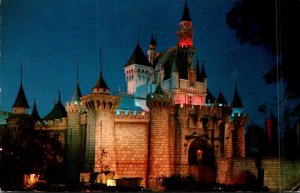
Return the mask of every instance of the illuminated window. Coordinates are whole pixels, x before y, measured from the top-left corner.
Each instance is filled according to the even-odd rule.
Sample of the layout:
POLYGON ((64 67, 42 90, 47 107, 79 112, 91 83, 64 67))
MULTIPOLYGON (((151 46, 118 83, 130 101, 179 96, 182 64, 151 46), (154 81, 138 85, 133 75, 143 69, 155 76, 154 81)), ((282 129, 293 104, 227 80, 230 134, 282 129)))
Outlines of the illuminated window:
POLYGON ((203 151, 200 149, 198 149, 197 152, 197 163, 201 163, 203 155, 203 151))

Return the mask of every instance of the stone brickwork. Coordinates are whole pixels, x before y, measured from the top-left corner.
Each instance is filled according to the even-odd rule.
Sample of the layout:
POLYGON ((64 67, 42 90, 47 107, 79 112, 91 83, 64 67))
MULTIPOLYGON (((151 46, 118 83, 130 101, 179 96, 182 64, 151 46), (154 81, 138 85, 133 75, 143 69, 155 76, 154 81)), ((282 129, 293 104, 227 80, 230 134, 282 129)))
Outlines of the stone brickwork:
POLYGON ((82 126, 80 123, 80 119, 82 112, 83 114, 83 109, 81 105, 78 103, 71 102, 66 105, 66 110, 68 114, 68 126, 66 140, 66 148, 67 152, 66 161, 66 171, 67 175, 66 176, 67 184, 70 186, 78 184, 80 180, 80 174, 82 163, 82 156, 84 140, 84 135, 83 130, 84 131, 82 126))
POLYGON ((126 178, 140 177, 142 180, 141 184, 145 187, 146 186, 148 159, 148 131, 149 127, 148 122, 135 122, 134 120, 130 122, 116 122, 115 125, 116 159, 116 167, 118 176, 115 175, 115 178, 125 177, 126 178))
POLYGON ((156 181, 156 177, 169 176, 173 173, 171 165, 170 151, 170 137, 169 114, 169 108, 171 103, 171 99, 164 93, 159 93, 158 88, 153 95, 147 97, 147 104, 150 109, 150 117, 149 140, 149 172, 147 184, 148 188, 154 189, 157 186, 156 181))
POLYGON ((190 109, 191 111, 190 107, 185 105, 186 106, 181 107, 177 109, 177 115, 178 125, 176 129, 175 140, 177 142, 175 145, 175 158, 176 156, 175 165, 175 173, 182 175, 188 175, 188 159, 187 146, 187 142, 185 138, 187 136, 188 132, 188 116, 190 109))
MULTIPOLYGON (((286 190, 299 183, 300 175, 300 161, 288 161, 280 160, 277 158, 266 158, 262 160, 262 166, 264 169, 264 186, 267 186, 271 191, 275 191, 286 190)), ((217 170, 217 182, 224 184, 232 184, 234 180, 235 176, 236 176, 241 172, 246 170, 250 172, 255 176, 258 176, 254 158, 237 158, 233 159, 227 158, 219 158, 216 160, 217 170)))

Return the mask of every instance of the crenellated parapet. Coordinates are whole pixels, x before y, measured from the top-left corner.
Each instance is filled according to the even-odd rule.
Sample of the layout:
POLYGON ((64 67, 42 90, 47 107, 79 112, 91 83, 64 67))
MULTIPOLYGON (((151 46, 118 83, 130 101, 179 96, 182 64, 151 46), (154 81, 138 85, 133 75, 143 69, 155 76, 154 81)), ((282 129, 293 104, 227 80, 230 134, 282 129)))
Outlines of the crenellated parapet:
POLYGON ((62 130, 66 130, 68 126, 68 118, 64 118, 64 117, 60 119, 48 120, 42 120, 42 122, 37 122, 35 125, 35 130, 58 130, 56 131, 62 130))
POLYGON ((169 98, 168 94, 162 93, 155 93, 147 95, 147 105, 150 109, 153 108, 158 107, 167 108, 171 106, 171 101, 172 103, 170 96, 169 98))
POLYGON ((115 115, 115 122, 149 122, 150 118, 150 116, 149 112, 139 111, 135 111, 119 110, 121 111, 117 111, 117 113, 115 115))
POLYGON ((82 102, 76 101, 70 101, 72 102, 67 102, 66 105, 66 111, 69 113, 83 113, 84 111, 84 109, 82 105, 82 102))
POLYGON ((88 111, 95 110, 113 111, 117 110, 116 109, 119 105, 121 97, 119 96, 115 96, 106 94, 98 93, 91 93, 91 94, 84 96, 81 98, 83 107, 88 111))

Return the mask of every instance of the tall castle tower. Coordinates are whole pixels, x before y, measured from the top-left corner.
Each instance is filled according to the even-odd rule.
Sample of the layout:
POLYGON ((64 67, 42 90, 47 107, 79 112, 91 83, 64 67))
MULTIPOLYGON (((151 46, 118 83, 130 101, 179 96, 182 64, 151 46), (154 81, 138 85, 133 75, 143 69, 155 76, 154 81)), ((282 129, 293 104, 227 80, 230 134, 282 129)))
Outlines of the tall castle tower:
MULTIPOLYGON (((134 96, 135 100, 135 105, 142 107, 144 110, 148 111, 148 107, 146 105, 146 100, 145 96, 147 95, 148 91, 148 86, 150 82, 150 79, 153 73, 153 69, 146 56, 143 52, 138 42, 134 51, 124 68, 126 78, 127 86, 127 93, 134 96)), ((153 44, 151 48, 152 50, 150 55, 152 56, 155 52, 155 43, 153 39, 152 45, 153 44)))
POLYGON ((116 109, 119 105, 120 100, 120 96, 116 96, 110 95, 110 91, 103 77, 102 73, 101 50, 100 53, 100 71, 99 78, 93 88, 93 92, 85 96, 81 97, 82 104, 87 113, 87 122, 84 161, 84 170, 86 171, 103 172, 108 166, 111 171, 116 171, 116 161, 115 138, 114 117, 116 109), (103 152, 107 152, 107 156, 103 157, 103 152))
POLYGON ((149 162, 148 187, 155 188, 156 176, 170 176, 173 172, 173 168, 171 164, 172 156, 170 151, 171 147, 170 141, 171 135, 169 123, 169 109, 171 106, 171 100, 168 95, 165 94, 160 85, 158 85, 154 93, 147 96, 147 105, 149 106, 151 115, 150 119, 149 138, 149 162))
POLYGON ((82 95, 81 92, 78 79, 78 66, 79 64, 77 60, 77 75, 75 89, 71 103, 67 103, 66 108, 68 120, 68 126, 66 140, 66 147, 67 151, 66 160, 66 181, 67 185, 71 187, 77 185, 80 180, 80 172, 82 168, 83 154, 82 155, 83 149, 85 130, 81 123, 81 115, 84 111, 81 100, 82 95))

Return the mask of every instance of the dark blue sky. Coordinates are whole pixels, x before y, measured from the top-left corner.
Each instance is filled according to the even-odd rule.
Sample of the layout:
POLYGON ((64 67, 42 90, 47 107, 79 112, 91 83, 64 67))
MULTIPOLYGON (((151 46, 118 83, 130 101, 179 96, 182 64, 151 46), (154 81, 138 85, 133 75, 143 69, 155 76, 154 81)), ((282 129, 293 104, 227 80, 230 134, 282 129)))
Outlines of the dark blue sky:
MULTIPOLYGON (((120 85, 121 91, 126 91, 126 86, 123 68, 133 51, 138 41, 146 54, 152 33, 157 37, 158 51, 162 51, 176 44, 176 34, 182 14, 184 5, 184 0, 82 0, 1 0, 1 60, 0 73, 1 101, 0 105, 2 110, 10 111, 17 94, 20 83, 20 66, 23 65, 23 84, 26 96, 31 108, 35 97, 40 115, 44 117, 52 108, 60 90, 63 104, 71 100, 74 91, 76 76, 76 60, 79 59, 79 81, 83 95, 89 93, 98 78, 99 66, 99 48, 102 47, 102 58, 104 77, 111 91, 116 93, 120 85)), ((265 85, 262 75, 277 61, 264 48, 241 45, 235 37, 235 32, 229 29, 225 21, 228 12, 238 0, 187 0, 188 6, 195 31, 194 44, 197 49, 197 57, 201 60, 205 58, 205 66, 208 78, 208 87, 216 97, 221 88, 227 101, 231 101, 233 96, 235 79, 246 111, 250 115, 249 119, 261 124, 265 117, 257 111, 259 105, 267 101, 272 103, 276 96, 276 85, 271 86, 265 85)))

